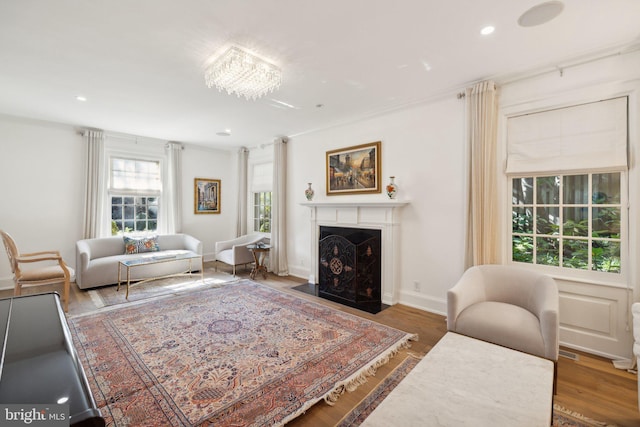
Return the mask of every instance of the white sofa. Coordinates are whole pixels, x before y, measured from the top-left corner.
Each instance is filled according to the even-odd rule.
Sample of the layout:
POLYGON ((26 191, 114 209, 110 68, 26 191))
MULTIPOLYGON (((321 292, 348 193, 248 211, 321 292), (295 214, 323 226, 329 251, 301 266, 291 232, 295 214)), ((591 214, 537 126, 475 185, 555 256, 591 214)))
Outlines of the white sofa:
MULTIPOLYGON (((134 259, 150 254, 157 255, 165 255, 177 251, 188 251, 201 256, 203 252, 202 242, 187 234, 173 234, 171 235, 157 235, 157 241, 160 251, 153 252, 130 254, 125 254, 125 243, 122 236, 79 240, 76 244, 76 284, 81 289, 85 289, 118 283, 119 260, 134 259)), ((188 271, 189 265, 189 260, 170 262, 154 264, 131 269, 131 280, 138 280, 145 278, 161 276, 188 271)), ((203 268, 202 263, 202 258, 191 259, 191 271, 199 271, 203 268)))
POLYGON ((265 237, 260 234, 248 234, 229 240, 216 242, 215 247, 215 255, 216 259, 215 266, 217 271, 218 261, 232 266, 233 274, 235 277, 236 273, 236 266, 246 264, 253 263, 254 261, 253 255, 246 246, 256 244, 264 241, 265 237))

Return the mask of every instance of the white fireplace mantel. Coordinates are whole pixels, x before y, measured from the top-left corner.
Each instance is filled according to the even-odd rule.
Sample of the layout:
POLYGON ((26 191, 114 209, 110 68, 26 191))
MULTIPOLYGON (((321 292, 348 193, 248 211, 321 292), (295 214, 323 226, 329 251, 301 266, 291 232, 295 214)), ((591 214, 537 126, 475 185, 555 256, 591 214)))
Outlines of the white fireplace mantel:
POLYGON ((382 262, 381 268, 382 300, 384 304, 392 305, 398 302, 399 286, 399 272, 400 248, 399 243, 400 209, 410 203, 406 201, 387 200, 378 202, 374 201, 353 202, 343 201, 330 201, 304 202, 300 205, 310 207, 310 233, 311 253, 309 282, 315 284, 319 273, 318 247, 320 226, 330 226, 377 229, 381 230, 382 262))
POLYGON ((402 207, 410 203, 406 201, 389 200, 387 201, 380 201, 358 202, 322 201, 313 201, 299 203, 303 206, 314 207, 352 207, 375 208, 391 208, 402 207))

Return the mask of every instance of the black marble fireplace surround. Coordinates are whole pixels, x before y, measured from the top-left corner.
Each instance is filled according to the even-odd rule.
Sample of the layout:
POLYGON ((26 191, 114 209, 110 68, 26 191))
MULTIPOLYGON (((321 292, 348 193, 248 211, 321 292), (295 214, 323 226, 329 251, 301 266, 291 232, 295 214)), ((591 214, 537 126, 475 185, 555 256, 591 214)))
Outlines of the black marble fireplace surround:
POLYGON ((382 310, 381 295, 381 230, 376 229, 320 226, 320 233, 318 245, 319 271, 318 295, 329 300, 360 309, 375 314, 382 310))

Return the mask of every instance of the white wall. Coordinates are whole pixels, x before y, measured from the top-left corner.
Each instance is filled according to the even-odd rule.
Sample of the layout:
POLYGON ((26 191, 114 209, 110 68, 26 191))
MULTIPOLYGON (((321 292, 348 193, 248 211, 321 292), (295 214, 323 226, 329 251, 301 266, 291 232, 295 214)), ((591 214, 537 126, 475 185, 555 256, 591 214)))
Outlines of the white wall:
POLYGON ((290 273, 303 278, 309 278, 310 230, 309 209, 298 204, 305 201, 304 191, 310 181, 315 191, 314 201, 327 200, 336 201, 366 201, 387 199, 387 194, 326 196, 325 159, 326 151, 377 141, 382 141, 382 183, 386 184, 393 175, 399 188, 397 200, 410 202, 402 209, 400 232, 400 303, 439 313, 446 312, 446 292, 458 279, 463 271, 465 194, 464 101, 459 100, 452 94, 450 98, 323 131, 291 138, 288 144, 288 212, 288 257, 290 273))
MULTIPOLYGON (((0 117, 0 228, 13 236, 21 252, 57 249, 69 265, 75 269, 75 242, 82 238, 83 200, 84 196, 85 140, 73 126, 5 116, 0 117)), ((183 232, 191 234, 203 242, 206 259, 211 259, 215 241, 235 237, 236 188, 235 165, 235 153, 186 145, 183 154, 183 228, 183 232), (220 214, 194 214, 194 181, 195 177, 221 179, 221 194, 222 202, 220 214)), ((7 257, 2 255, 0 259, 0 287, 12 287, 12 277, 7 257)), ((166 141, 154 140, 160 145, 166 141)))
POLYGON ((236 236, 236 228, 237 196, 238 192, 236 172, 237 158, 235 153, 219 150, 208 149, 200 146, 186 145, 183 154, 182 181, 183 195, 183 232, 194 236, 203 242, 203 249, 206 260, 213 260, 215 255, 214 250, 215 242, 230 239, 236 236), (220 193, 221 199, 220 214, 194 214, 194 178, 221 179, 220 193))
MULTIPOLYGON (((325 151, 381 140, 382 144, 382 174, 384 183, 388 182, 388 176, 395 175, 399 190, 398 200, 407 200, 411 203, 403 209, 401 222, 400 303, 442 314, 446 312, 446 291, 455 284, 463 271, 465 228, 466 155, 464 132, 464 102, 449 98, 351 124, 291 138, 288 147, 288 255, 290 273, 304 279, 309 277, 310 229, 308 208, 301 206, 307 182, 312 182, 316 193, 314 200, 341 200, 360 201, 385 199, 385 195, 326 196, 325 173, 325 151)), ((504 129, 505 117, 514 112, 525 112, 548 106, 560 107, 625 94, 630 94, 630 135, 631 167, 629 175, 630 184, 630 258, 627 264, 627 286, 606 283, 581 283, 558 275, 561 301, 561 341, 564 345, 613 358, 622 358, 631 356, 631 322, 629 304, 634 298, 633 290, 638 296, 640 256, 638 245, 640 235, 640 180, 637 159, 640 148, 638 124, 640 119, 640 54, 636 52, 565 68, 561 77, 560 72, 544 74, 500 86, 501 125, 504 129)), ((506 222, 502 226, 502 233, 506 236, 511 227, 508 194, 502 194, 506 222)), ((501 157, 505 152, 503 128, 500 135, 501 157)), ((506 178, 500 186, 506 188, 506 178)), ((504 262, 509 262, 505 251, 504 262)))
MULTIPOLYGON (((44 250, 59 250, 65 260, 71 264, 75 263, 75 243, 82 235, 82 195, 84 190, 83 169, 83 138, 70 126, 0 116, 0 220, 0 228, 12 236, 21 252, 32 252, 44 250)), ((7 257, 3 254, 0 258, 0 286, 12 286, 12 275, 7 257)))
MULTIPOLYGON (((587 281, 567 276, 551 267, 547 272, 556 278, 560 293, 560 343, 566 346, 616 359, 630 358, 633 340, 630 304, 639 297, 640 254, 638 244, 640 236, 640 173, 637 160, 640 147, 640 53, 636 51, 570 67, 565 67, 562 73, 556 71, 502 85, 500 96, 501 130, 500 140, 502 157, 506 151, 506 121, 509 116, 596 101, 621 96, 629 96, 629 151, 630 155, 629 174, 629 257, 622 259, 623 264, 621 277, 601 277, 587 281)), ((503 205, 506 211, 510 211, 508 195, 504 194, 503 205)), ((505 262, 509 258, 505 252, 505 262)))

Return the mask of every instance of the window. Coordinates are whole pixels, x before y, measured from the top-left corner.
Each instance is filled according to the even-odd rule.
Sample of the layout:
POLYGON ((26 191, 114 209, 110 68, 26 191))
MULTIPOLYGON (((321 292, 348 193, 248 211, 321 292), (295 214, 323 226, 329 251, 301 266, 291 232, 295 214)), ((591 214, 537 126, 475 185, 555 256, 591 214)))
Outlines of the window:
POLYGON ((254 200, 253 205, 253 227, 254 231, 258 232, 271 233, 271 212, 272 192, 259 192, 257 193, 253 193, 254 200))
POLYGON ((249 202, 254 206, 249 221, 253 224, 249 224, 248 228, 252 228, 254 232, 271 233, 271 227, 272 188, 273 172, 273 163, 269 161, 258 163, 251 164, 250 198, 252 197, 249 202))
POLYGON ((122 232, 127 233, 145 231, 157 231, 158 201, 158 197, 111 196, 111 202, 112 234, 116 235, 122 232))
POLYGON ((621 252, 622 174, 618 172, 562 175, 514 177, 512 181, 512 261, 574 269, 616 273, 621 273, 621 252))
POLYGON ((158 207, 161 188, 160 162, 136 159, 112 158, 110 168, 110 184, 109 193, 111 209, 111 229, 112 235, 151 231, 156 231, 158 224, 158 207))

